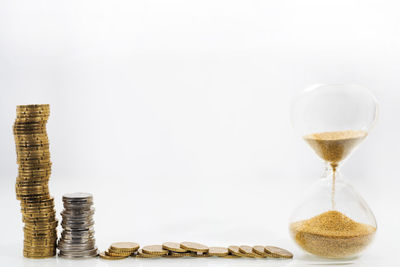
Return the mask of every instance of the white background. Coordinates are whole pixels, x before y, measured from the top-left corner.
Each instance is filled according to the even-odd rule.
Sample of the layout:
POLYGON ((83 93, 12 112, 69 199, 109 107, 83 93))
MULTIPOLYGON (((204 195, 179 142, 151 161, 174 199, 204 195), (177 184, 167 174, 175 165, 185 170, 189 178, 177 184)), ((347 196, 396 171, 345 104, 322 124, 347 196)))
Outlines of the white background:
POLYGON ((86 190, 94 194, 97 245, 103 250, 113 241, 134 241, 143 245, 186 240, 202 242, 208 245, 273 244, 293 250, 296 259, 292 261, 271 261, 207 259, 167 260, 125 260, 117 263, 97 259, 83 263, 102 265, 134 264, 146 266, 154 264, 223 266, 228 265, 306 265, 314 262, 297 249, 287 233, 288 218, 302 192, 318 179, 324 166, 292 129, 289 120, 290 101, 306 87, 315 83, 358 83, 370 88, 379 100, 381 112, 378 123, 369 136, 342 168, 343 173, 365 198, 376 215, 379 229, 375 243, 353 265, 396 265, 398 258, 400 184, 398 175, 400 94, 400 21, 398 1, 305 0, 301 1, 224 1, 220 0, 118 1, 30 1, 2 0, 0 5, 0 140, 1 266, 71 265, 80 263, 57 259, 39 261, 22 259, 22 223, 14 188, 17 167, 12 129, 16 104, 51 103, 51 116, 48 125, 53 166, 50 188, 60 213, 62 193, 86 190))

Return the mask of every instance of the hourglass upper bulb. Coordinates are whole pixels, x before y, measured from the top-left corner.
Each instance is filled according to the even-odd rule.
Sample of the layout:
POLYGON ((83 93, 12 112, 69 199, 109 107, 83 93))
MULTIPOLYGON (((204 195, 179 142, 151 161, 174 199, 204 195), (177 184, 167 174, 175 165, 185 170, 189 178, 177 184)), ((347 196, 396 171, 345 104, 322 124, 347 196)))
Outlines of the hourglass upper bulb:
POLYGON ((291 120, 295 129, 322 159, 332 164, 337 164, 349 155, 352 150, 365 138, 377 119, 378 107, 375 97, 363 86, 351 84, 335 84, 331 85, 315 85, 305 90, 293 103, 291 113, 291 120))

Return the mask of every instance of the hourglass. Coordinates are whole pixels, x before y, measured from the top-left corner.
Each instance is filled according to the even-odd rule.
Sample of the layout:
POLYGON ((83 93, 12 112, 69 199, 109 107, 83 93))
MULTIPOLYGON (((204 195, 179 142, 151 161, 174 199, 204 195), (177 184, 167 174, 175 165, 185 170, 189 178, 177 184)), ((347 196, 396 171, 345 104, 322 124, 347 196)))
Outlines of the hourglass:
POLYGON ((375 217, 365 201, 361 197, 350 185, 343 180, 339 168, 342 163, 365 138, 376 121, 378 110, 376 99, 368 90, 360 85, 317 85, 308 89, 294 101, 291 112, 291 117, 294 128, 306 142, 326 164, 325 171, 321 179, 314 184, 306 195, 305 200, 294 210, 290 219, 289 229, 292 237, 299 246, 306 252, 325 258, 347 258, 357 256, 371 243, 377 229, 375 217))

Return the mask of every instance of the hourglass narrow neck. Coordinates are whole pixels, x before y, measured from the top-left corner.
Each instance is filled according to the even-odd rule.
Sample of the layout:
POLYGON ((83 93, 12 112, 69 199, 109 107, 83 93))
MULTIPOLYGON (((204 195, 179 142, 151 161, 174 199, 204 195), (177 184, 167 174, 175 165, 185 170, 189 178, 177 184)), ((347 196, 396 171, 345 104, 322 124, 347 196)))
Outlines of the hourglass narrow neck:
POLYGON ((324 174, 322 177, 323 178, 331 177, 334 173, 337 175, 339 174, 339 164, 337 163, 326 162, 324 174))

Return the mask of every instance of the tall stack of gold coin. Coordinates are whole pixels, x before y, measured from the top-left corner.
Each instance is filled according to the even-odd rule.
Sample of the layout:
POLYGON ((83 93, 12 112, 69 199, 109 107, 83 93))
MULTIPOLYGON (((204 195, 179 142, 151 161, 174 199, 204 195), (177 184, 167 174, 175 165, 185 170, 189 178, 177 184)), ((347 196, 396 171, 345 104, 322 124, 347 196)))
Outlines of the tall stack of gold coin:
POLYGON ((49 193, 48 181, 51 173, 51 167, 49 147, 49 142, 46 130, 46 125, 50 112, 50 108, 48 104, 42 105, 21 105, 17 106, 17 117, 13 127, 14 136, 16 145, 17 161, 19 168, 18 176, 16 180, 16 193, 17 199, 21 201, 21 211, 23 216, 24 228, 24 243, 23 256, 30 258, 42 258, 51 257, 56 254, 56 247, 57 233, 56 229, 58 222, 55 217, 54 200, 49 193))

